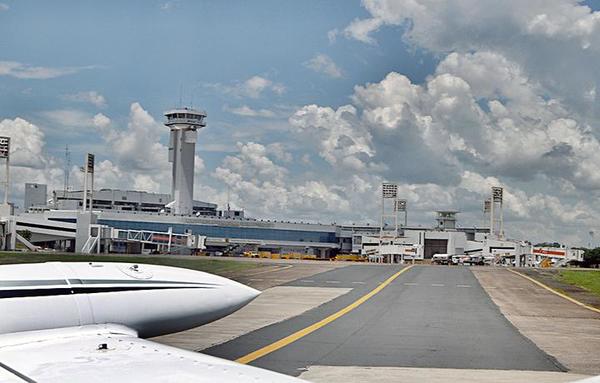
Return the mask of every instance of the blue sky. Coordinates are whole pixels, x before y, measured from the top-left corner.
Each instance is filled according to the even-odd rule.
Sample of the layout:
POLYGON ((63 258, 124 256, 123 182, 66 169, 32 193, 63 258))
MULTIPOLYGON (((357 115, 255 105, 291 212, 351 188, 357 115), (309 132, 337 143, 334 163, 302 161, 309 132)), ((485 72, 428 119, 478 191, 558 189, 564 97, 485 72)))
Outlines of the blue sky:
MULTIPOLYGON (((180 92, 184 104, 193 104, 208 111, 210 129, 214 135, 228 135, 229 126, 247 123, 245 119, 223 110, 224 106, 236 107, 242 104, 255 108, 268 108, 274 105, 290 107, 312 103, 334 105, 346 104, 355 84, 378 81, 392 70, 401 71, 419 83, 434 69, 434 61, 430 56, 417 53, 412 49, 397 50, 398 36, 393 29, 378 34, 379 45, 372 46, 341 38, 335 45, 329 42, 327 31, 345 26, 354 19, 367 15, 359 2, 337 1, 263 1, 257 2, 165 1, 88 1, 72 2, 6 1, 10 11, 0 13, 0 46, 4 60, 55 68, 85 68, 72 75, 45 80, 25 80, 6 77, 0 79, 0 114, 4 117, 24 116, 42 125, 49 124, 38 115, 42 111, 82 106, 60 97, 65 95, 93 89, 105 97, 108 103, 101 113, 125 118, 131 103, 137 101, 157 119, 166 108, 179 104, 180 92), (228 85, 245 80, 256 74, 286 87, 282 95, 267 93, 257 100, 238 100, 207 86, 216 83, 228 85), (303 64, 318 53, 327 54, 336 62, 343 63, 343 78, 333 78, 310 70, 303 64)), ((65 144, 73 144, 75 157, 82 157, 83 142, 91 137, 65 137, 60 133, 47 135, 49 153, 59 156, 65 144)), ((211 161, 212 153, 205 153, 205 160, 211 161)))
POLYGON ((459 209, 463 226, 481 223, 481 207, 492 186, 504 186, 507 196, 506 214, 507 230, 514 238, 586 243, 588 229, 599 231, 597 200, 600 196, 600 20, 597 2, 569 0, 473 0, 253 1, 56 1, 0 0, 0 133, 13 137, 13 201, 22 201, 24 182, 39 182, 62 189, 64 174, 64 147, 68 144, 72 154, 71 186, 76 188, 81 177, 77 168, 87 150, 98 157, 97 186, 169 192, 170 174, 166 158, 167 130, 161 123, 164 111, 182 102, 208 111, 208 126, 200 132, 196 163, 195 198, 224 204, 228 188, 233 206, 245 208, 252 216, 321 221, 375 222, 381 181, 397 181, 409 207, 412 224, 431 225, 435 209, 459 209))

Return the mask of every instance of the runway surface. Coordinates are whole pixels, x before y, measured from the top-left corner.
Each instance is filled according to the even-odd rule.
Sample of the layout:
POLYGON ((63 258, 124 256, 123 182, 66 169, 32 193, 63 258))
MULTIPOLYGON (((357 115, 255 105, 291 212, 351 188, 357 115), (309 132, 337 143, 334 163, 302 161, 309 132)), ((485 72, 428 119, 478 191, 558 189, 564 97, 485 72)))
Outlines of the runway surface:
MULTIPOLYGON (((542 371, 563 371, 563 367, 524 337, 505 319, 468 268, 416 266, 401 275, 367 301, 330 323, 284 347, 255 360, 250 364, 292 375, 298 375, 311 365, 334 366, 434 367, 439 368, 519 370, 542 371)), ((204 350, 208 354, 234 360, 313 324, 355 302, 400 270, 399 266, 374 266, 352 265, 288 282, 287 285, 351 288, 350 292, 298 316, 257 330, 223 344, 204 350)))

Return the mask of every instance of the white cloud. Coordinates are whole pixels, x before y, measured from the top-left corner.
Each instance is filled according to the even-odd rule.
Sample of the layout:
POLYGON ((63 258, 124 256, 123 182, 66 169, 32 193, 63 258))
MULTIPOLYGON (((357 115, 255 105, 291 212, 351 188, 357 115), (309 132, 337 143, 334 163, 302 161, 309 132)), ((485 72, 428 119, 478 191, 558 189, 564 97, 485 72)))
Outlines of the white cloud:
POLYGON ((224 110, 237 115, 247 117, 258 117, 271 118, 277 116, 273 111, 266 109, 254 109, 246 105, 243 105, 238 107, 232 107, 224 106, 224 110))
POLYGON ((42 130, 37 126, 22 118, 17 117, 13 120, 7 119, 0 121, 0 136, 9 136, 11 139, 11 150, 10 154, 11 162, 11 194, 9 200, 16 201, 18 205, 22 199, 24 191, 24 183, 29 182, 46 183, 52 188, 56 188, 62 185, 63 180, 62 171, 56 161, 45 153, 45 136, 42 130))
POLYGON ((330 57, 324 54, 317 54, 312 58, 308 61, 304 63, 306 67, 318 73, 321 73, 333 78, 340 78, 343 76, 343 72, 330 57))
MULTIPOLYGON (((366 0, 362 3, 371 16, 361 20, 356 20, 345 29, 345 36, 369 43, 375 43, 373 32, 385 26, 400 26, 403 40, 421 49, 428 50, 440 56, 454 52, 463 54, 486 51, 497 53, 519 66, 531 83, 537 83, 543 87, 547 95, 560 100, 579 113, 588 113, 593 107, 593 90, 600 82, 600 75, 595 64, 600 60, 600 13, 577 1, 571 0, 544 0, 488 2, 473 0, 441 2, 433 0, 366 0)), ((599 118, 594 116, 594 125, 599 118)))
POLYGON ((355 87, 352 103, 335 109, 326 106, 308 105, 299 109, 289 120, 299 136, 298 141, 317 148, 321 158, 331 166, 327 171, 321 169, 316 177, 335 179, 352 179, 353 187, 344 182, 340 185, 352 207, 370 209, 360 200, 354 201, 354 194, 365 198, 381 180, 400 181, 402 196, 408 196, 411 208, 421 212, 443 208, 457 208, 463 212, 461 220, 477 223, 481 220, 480 206, 493 184, 505 187, 509 234, 526 239, 544 239, 548 235, 555 235, 554 239, 577 239, 577 225, 594 227, 596 190, 600 187, 600 142, 582 117, 559 99, 550 97, 544 85, 530 76, 523 66, 498 52, 484 50, 465 53, 452 53, 441 60, 435 72, 421 84, 414 84, 406 76, 392 72, 379 82, 355 87), (535 224, 540 220, 552 223, 550 228, 535 224))
MULTIPOLYGON (((122 126, 103 114, 99 113, 89 118, 93 126, 97 128, 103 142, 99 145, 102 149, 97 155, 111 159, 98 162, 97 169, 97 187, 143 190, 153 192, 170 192, 170 180, 170 165, 168 161, 168 148, 161 143, 169 131, 159 123, 138 103, 134 102, 129 107, 129 118, 126 126, 122 126)), ((196 156, 195 161, 196 173, 200 173, 204 168, 203 160, 196 156)), ((81 176, 76 171, 73 175, 73 180, 80 180, 81 176)))
POLYGON ((332 188, 320 181, 311 180, 303 182, 299 182, 289 178, 287 169, 275 164, 269 156, 269 152, 274 148, 251 142, 246 144, 239 143, 238 146, 240 151, 239 155, 226 157, 222 164, 213 172, 213 177, 225 183, 231 189, 232 199, 236 206, 245 206, 251 213, 273 217, 285 217, 292 213, 299 219, 303 217, 309 217, 317 211, 321 214, 336 211, 348 211, 350 206, 347 200, 332 188))
POLYGON ((0 12, 4 11, 8 11, 10 8, 6 3, 0 3, 0 12))
POLYGON ((292 162, 293 158, 292 154, 287 150, 284 144, 280 142, 272 143, 266 146, 268 154, 272 154, 275 158, 282 162, 287 163, 292 162))
POLYGON ((327 35, 329 43, 331 44, 335 43, 339 34, 339 30, 336 28, 329 31, 328 31, 327 35))
POLYGON ((367 162, 374 154, 372 146, 370 133, 362 128, 357 117, 357 111, 354 107, 349 105, 340 107, 336 110, 328 107, 320 107, 316 105, 307 105, 299 110, 290 118, 290 122, 302 136, 306 140, 315 144, 319 149, 319 153, 329 164, 355 170, 364 170, 367 166, 367 162))
POLYGON ((95 126, 101 129, 107 128, 111 123, 111 122, 110 118, 101 113, 99 113, 94 116, 92 120, 94 125, 95 126))
POLYGON ((232 85, 227 85, 218 83, 206 85, 225 94, 231 95, 242 98, 246 97, 254 99, 260 98, 267 90, 274 94, 279 95, 283 94, 286 90, 284 85, 280 83, 276 83, 269 79, 258 75, 255 75, 242 82, 239 82, 232 85))
POLYGON ((376 18, 370 18, 368 19, 356 19, 349 25, 344 29, 344 35, 347 37, 351 37, 362 42, 370 44, 375 44, 376 40, 369 35, 373 32, 379 29, 383 23, 382 19, 376 18))
POLYGON ((48 160, 44 155, 45 136, 39 127, 21 118, 16 117, 14 120, 6 119, 0 121, 0 135, 11 137, 11 165, 16 166, 38 168, 42 168, 48 164, 48 160))
POLYGON ((80 102, 87 103, 91 104, 99 108, 103 108, 106 107, 106 100, 104 96, 96 91, 83 91, 85 92, 80 92, 72 94, 66 95, 65 99, 76 102, 80 102))
POLYGON ((600 42, 597 31, 600 26, 600 13, 594 12, 588 7, 571 0, 532 0, 528 1, 510 0, 492 4, 475 0, 455 1, 441 4, 434 0, 364 0, 363 5, 371 15, 370 18, 354 20, 344 31, 347 36, 368 43, 375 42, 371 34, 384 25, 403 25, 410 20, 405 37, 429 49, 448 51, 466 43, 491 39, 497 40, 509 34, 536 35, 553 39, 561 39, 577 41, 582 48, 592 47, 600 42), (452 44, 442 45, 453 40, 452 44))
POLYGON ((52 123, 69 128, 88 128, 96 126, 95 117, 87 112, 75 109, 61 109, 59 110, 55 110, 42 112, 41 116, 52 123))
MULTIPOLYGON (((127 125, 127 129, 120 129, 113 127, 102 131, 104 138, 109 146, 111 152, 116 158, 121 166, 129 170, 140 171, 145 171, 154 170, 158 171, 167 169, 169 165, 167 160, 168 148, 159 142, 161 136, 168 131, 152 117, 139 103, 136 102, 131 104, 130 108, 129 121, 127 125)), ((101 118, 96 120, 105 121, 101 118)))
POLYGON ((61 67, 57 68, 37 66, 33 66, 13 61, 0 61, 0 76, 9 76, 21 79, 49 79, 77 73, 83 70, 96 68, 94 66, 74 67, 61 67))
POLYGON ((171 11, 179 7, 179 1, 177 0, 172 0, 161 4, 159 8, 163 11, 171 11))

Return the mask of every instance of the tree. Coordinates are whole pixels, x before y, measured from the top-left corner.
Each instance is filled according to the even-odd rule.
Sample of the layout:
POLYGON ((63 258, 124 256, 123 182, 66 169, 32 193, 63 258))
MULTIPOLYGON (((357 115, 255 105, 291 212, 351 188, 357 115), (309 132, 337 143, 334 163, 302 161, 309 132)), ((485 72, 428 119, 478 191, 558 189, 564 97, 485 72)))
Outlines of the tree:
POLYGON ((19 235, 20 235, 25 239, 30 242, 32 235, 31 231, 27 230, 20 230, 22 231, 18 231, 19 235))
POLYGON ((596 247, 598 248, 590 249, 586 249, 584 252, 584 259, 582 265, 585 267, 598 267, 600 264, 600 248, 596 247))
POLYGON ((535 245, 533 246, 540 247, 544 247, 559 248, 563 246, 559 243, 557 242, 550 243, 552 242, 543 242, 535 245))

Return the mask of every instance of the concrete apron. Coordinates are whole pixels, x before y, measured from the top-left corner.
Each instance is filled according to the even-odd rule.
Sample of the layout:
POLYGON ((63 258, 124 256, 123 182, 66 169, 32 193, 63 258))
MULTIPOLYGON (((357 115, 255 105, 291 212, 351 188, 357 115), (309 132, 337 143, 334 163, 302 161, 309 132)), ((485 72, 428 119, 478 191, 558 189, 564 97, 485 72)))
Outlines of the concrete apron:
POLYGON ((540 287, 520 276, 503 269, 485 268, 473 268, 472 271, 482 286, 507 319, 525 336, 531 340, 540 348, 548 354, 554 357, 562 364, 568 368, 570 372, 583 374, 596 375, 600 374, 600 315, 566 300, 540 287))
POLYGON ((344 288, 303 287, 288 286, 277 286, 266 290, 252 302, 238 311, 215 322, 193 329, 174 334, 167 335, 155 338, 152 340, 165 344, 193 351, 199 351, 223 343, 264 327, 294 317, 347 293, 350 289, 344 288))
POLYGON ((384 382, 439 383, 455 382, 468 383, 527 383, 534 382, 553 383, 572 382, 589 377, 585 375, 558 372, 536 371, 488 370, 450 369, 426 368, 380 367, 335 366, 311 366, 299 377, 314 383, 343 383, 384 382))

